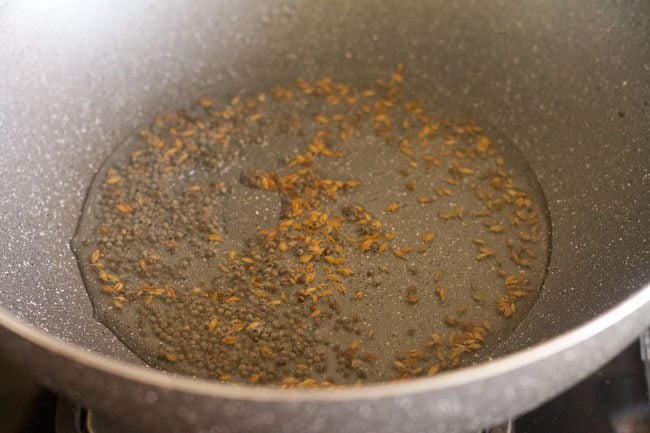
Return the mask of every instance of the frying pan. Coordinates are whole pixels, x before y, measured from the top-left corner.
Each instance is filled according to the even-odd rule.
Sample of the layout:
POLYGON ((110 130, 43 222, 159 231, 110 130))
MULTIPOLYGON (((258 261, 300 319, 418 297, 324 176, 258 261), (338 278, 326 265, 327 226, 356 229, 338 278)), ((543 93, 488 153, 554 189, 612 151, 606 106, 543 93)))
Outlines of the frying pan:
POLYGON ((0 343, 3 353, 50 387, 125 424, 150 431, 349 432, 459 432, 486 426, 535 407, 603 365, 650 324, 648 175, 650 34, 648 2, 540 1, 501 2, 393 1, 307 1, 49 2, 36 0, 0 4, 0 343), (153 115, 183 106, 205 92, 227 95, 252 91, 297 78, 329 75, 345 81, 378 76, 398 62, 408 63, 410 87, 445 104, 450 116, 459 115, 490 126, 516 145, 534 170, 546 197, 554 238, 547 277, 536 304, 510 337, 499 343, 499 359, 429 378, 343 389, 307 391, 225 385, 164 374, 144 366, 104 327, 95 320, 70 245, 90 179, 115 145, 153 115))

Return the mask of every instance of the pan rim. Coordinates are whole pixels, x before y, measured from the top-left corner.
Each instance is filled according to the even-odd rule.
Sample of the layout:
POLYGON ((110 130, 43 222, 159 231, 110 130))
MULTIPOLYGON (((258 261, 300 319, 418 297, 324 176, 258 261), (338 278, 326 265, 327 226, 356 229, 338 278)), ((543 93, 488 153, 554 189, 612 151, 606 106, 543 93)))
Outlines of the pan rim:
POLYGON ((487 379, 517 370, 527 365, 535 364, 574 346, 615 325, 622 318, 633 314, 650 303, 650 281, 625 299, 594 318, 566 332, 523 350, 473 366, 441 373, 433 377, 416 378, 406 381, 388 382, 329 389, 291 389, 281 390, 271 387, 256 387, 245 384, 228 384, 184 376, 174 376, 153 368, 134 364, 105 356, 76 344, 55 338, 16 317, 0 305, 0 326, 32 343, 41 347, 56 355, 94 370, 169 391, 225 399, 264 402, 336 402, 358 400, 375 400, 425 392, 440 391, 487 379))

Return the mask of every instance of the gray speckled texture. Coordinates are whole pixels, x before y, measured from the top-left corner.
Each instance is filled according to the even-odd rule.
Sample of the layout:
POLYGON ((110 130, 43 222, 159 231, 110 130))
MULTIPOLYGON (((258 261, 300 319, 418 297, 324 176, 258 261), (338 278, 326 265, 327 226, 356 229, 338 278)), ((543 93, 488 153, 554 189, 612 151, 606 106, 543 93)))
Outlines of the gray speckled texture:
MULTIPOLYGON (((649 226, 650 37, 647 2, 571 2, 409 2, 407 8, 397 2, 281 2, 125 2, 98 3, 75 1, 53 4, 41 1, 0 3, 0 306, 10 314, 61 340, 119 359, 134 359, 107 330, 95 322, 69 245, 88 183, 110 148, 151 115, 183 105, 201 93, 218 89, 224 94, 257 89, 301 75, 313 77, 329 74, 348 80, 380 74, 400 60, 407 62, 411 83, 451 110, 490 126, 516 143, 537 174, 548 201, 553 227, 553 248, 549 275, 539 300, 506 349, 511 352, 553 337, 593 318, 649 283, 649 226)), ((454 373, 416 384, 395 396, 386 390, 345 402, 304 400, 252 402, 250 394, 231 396, 221 388, 197 384, 197 393, 171 379, 153 375, 142 382, 90 361, 72 363, 70 350, 26 342, 15 336, 27 331, 2 314, 1 343, 43 381, 80 400, 135 423, 160 425, 162 431, 269 431, 376 431, 458 431, 483 425, 533 407, 603 363, 649 323, 648 296, 640 296, 636 311, 630 307, 605 328, 590 327, 589 338, 572 348, 513 367, 506 386, 498 363, 466 372, 476 379, 471 389, 454 373)))

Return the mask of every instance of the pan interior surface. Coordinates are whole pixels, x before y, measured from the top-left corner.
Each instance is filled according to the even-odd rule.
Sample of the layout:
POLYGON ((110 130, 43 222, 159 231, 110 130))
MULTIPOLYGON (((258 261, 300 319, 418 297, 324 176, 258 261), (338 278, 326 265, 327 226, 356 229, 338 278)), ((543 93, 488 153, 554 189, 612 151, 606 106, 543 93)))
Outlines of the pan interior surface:
POLYGON ((546 272, 550 229, 544 197, 528 164, 512 145, 498 138, 493 141, 473 121, 440 119, 432 111, 446 112, 443 100, 432 104, 409 86, 408 70, 401 63, 386 79, 370 80, 360 89, 327 77, 310 83, 302 79, 252 95, 236 95, 226 103, 203 98, 185 110, 159 115, 113 152, 94 179, 73 244, 97 317, 146 362, 163 369, 230 382, 279 383, 288 386, 377 382, 423 376, 486 359, 509 336, 534 303, 546 272))
POLYGON ((115 145, 156 114, 189 105, 197 95, 219 91, 218 98, 249 93, 303 76, 312 80, 327 75, 350 81, 379 76, 402 60, 408 65, 412 88, 445 107, 445 115, 471 119, 517 147, 539 180, 553 225, 553 251, 547 277, 537 302, 494 356, 520 350, 571 329, 626 298, 648 281, 647 222, 647 175, 648 83, 642 79, 647 63, 647 33, 632 10, 605 4, 576 16, 542 4, 501 5, 414 2, 407 8, 389 2, 315 2, 298 7, 287 2, 258 2, 241 9, 236 4, 199 2, 92 5, 82 2, 55 9, 42 5, 33 13, 15 4, 2 6, 0 44, 3 57, 17 60, 0 64, 1 125, 5 132, 0 144, 0 251, 3 276, 0 286, 0 306, 9 313, 56 338, 120 360, 141 363, 106 327, 96 321, 68 242, 74 234, 88 184, 115 145), (593 30, 611 27, 608 37, 593 30), (635 37, 626 29, 638 29, 635 37))

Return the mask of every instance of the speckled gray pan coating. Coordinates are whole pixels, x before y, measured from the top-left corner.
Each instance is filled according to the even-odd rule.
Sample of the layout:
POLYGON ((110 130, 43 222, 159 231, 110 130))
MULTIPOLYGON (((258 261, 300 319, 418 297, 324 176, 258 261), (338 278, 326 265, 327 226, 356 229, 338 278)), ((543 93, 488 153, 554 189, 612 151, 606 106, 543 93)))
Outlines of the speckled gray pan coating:
POLYGON ((533 407, 602 364, 650 323, 648 284, 650 64, 648 2, 572 2, 367 2, 120 2, 0 2, 0 306, 0 340, 7 354, 48 384, 131 423, 155 425, 162 431, 367 431, 460 431, 486 424, 533 407), (255 393, 223 387, 168 378, 80 353, 85 349, 119 359, 136 361, 108 331, 95 321, 69 244, 91 177, 113 146, 153 114, 181 106, 205 91, 228 93, 259 89, 301 75, 311 78, 329 74, 351 81, 377 76, 399 60, 408 63, 410 84, 457 113, 491 126, 516 144, 532 166, 547 197, 553 228, 553 248, 549 273, 541 297, 510 340, 506 351, 515 351, 551 338, 592 319, 637 291, 636 299, 577 333, 492 364, 404 384, 312 395, 255 393), (79 345, 74 351, 14 322, 15 317, 64 342, 79 345))

